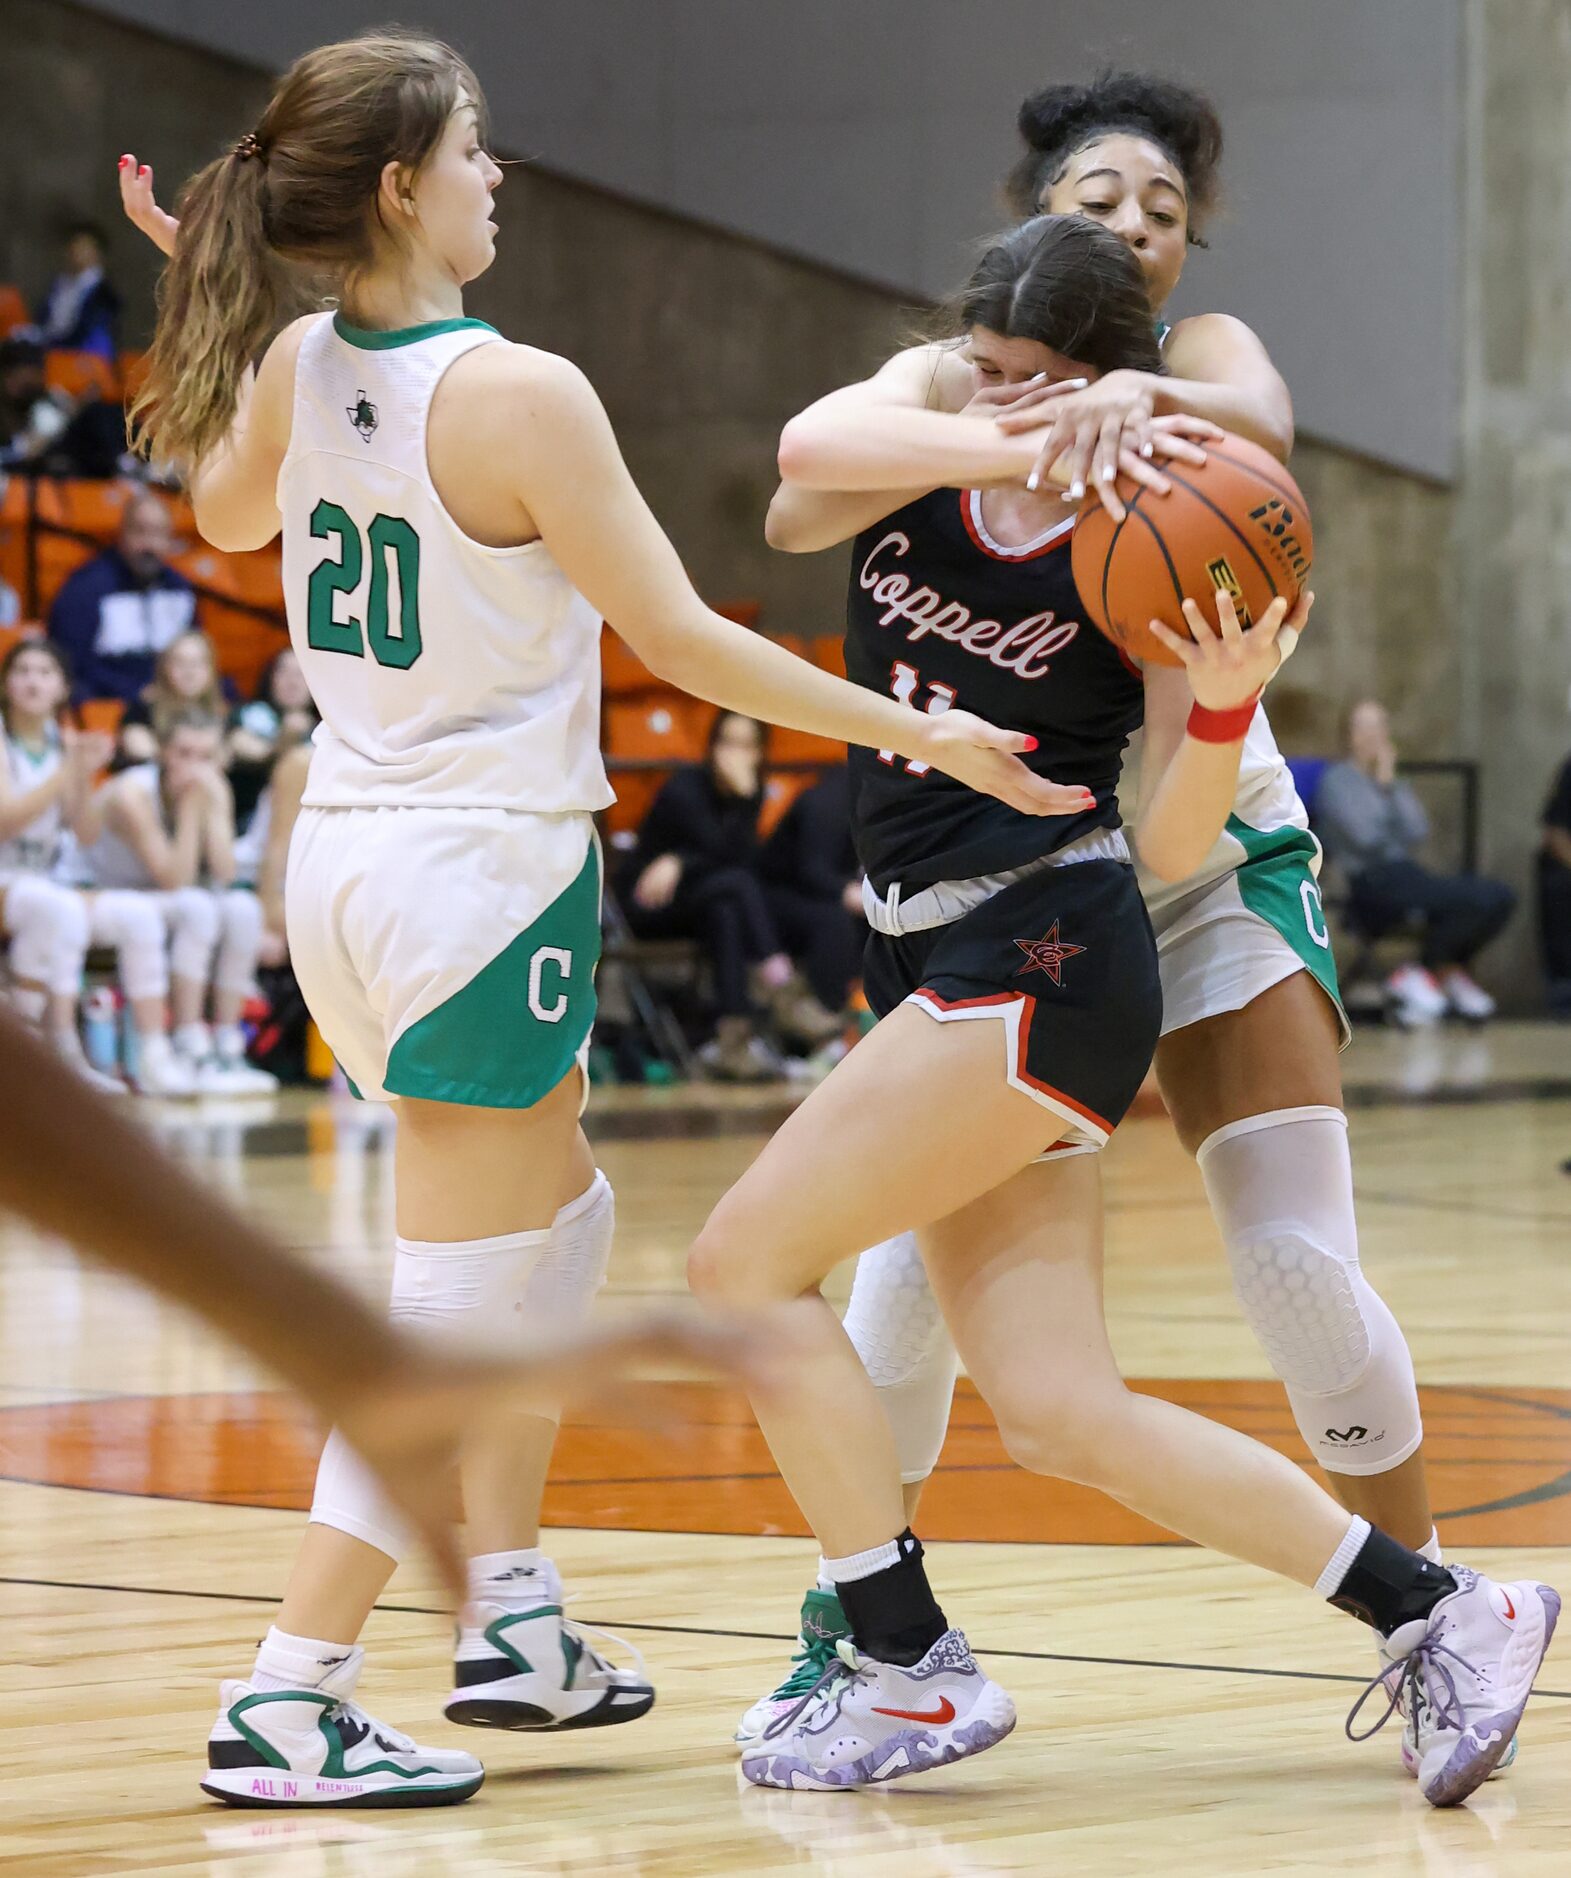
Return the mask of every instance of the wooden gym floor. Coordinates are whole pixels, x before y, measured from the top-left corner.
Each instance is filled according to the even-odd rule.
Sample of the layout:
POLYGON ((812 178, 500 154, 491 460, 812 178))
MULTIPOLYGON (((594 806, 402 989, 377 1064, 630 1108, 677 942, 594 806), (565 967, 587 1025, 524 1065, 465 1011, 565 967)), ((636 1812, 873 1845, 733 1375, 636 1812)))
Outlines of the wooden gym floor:
MULTIPOLYGON (((632 1638, 648 1656, 661 1699, 648 1722, 584 1736, 466 1738, 440 1721, 448 1627, 420 1562, 401 1570, 372 1623, 364 1698, 398 1726, 479 1747, 491 1778, 466 1808, 399 1815, 242 1814, 206 1803, 196 1786, 219 1673, 242 1672, 281 1592, 309 1489, 313 1438, 290 1406, 227 1349, 138 1291, 5 1224, 0 1234, 0 1871, 38 1878, 117 1873, 233 1874, 235 1878, 423 1878, 436 1873, 1090 1873, 1271 1873, 1560 1874, 1571 1866, 1571 1632, 1553 1651, 1513 1769, 1463 1810, 1435 1814, 1399 1770, 1393 1729, 1359 1748, 1342 1739, 1342 1717, 1373 1665, 1365 1637, 1303 1592, 1175 1543, 1094 1495, 1024 1476, 1006 1464, 985 1409, 966 1391, 922 1519, 941 1595, 1022 1710, 1013 1739, 974 1765, 873 1795, 780 1795, 739 1788, 728 1740, 737 1712, 778 1675, 814 1554, 741 1403, 719 1392, 687 1391, 683 1424, 658 1434, 578 1424, 565 1431, 548 1508, 553 1552, 582 1596, 574 1612, 632 1638)), ((1503 1025, 1487 1032, 1363 1036, 1347 1061, 1365 1264, 1409 1332, 1424 1389, 1435 1495, 1447 1548, 1493 1572, 1571 1584, 1571 1177, 1571 1031, 1503 1025)), ((1285 1404, 1235 1311, 1198 1180, 1160 1115, 1129 1121, 1109 1152, 1109 1312, 1128 1375, 1297 1454, 1285 1404)), ((390 1231, 386 1145, 375 1114, 320 1097, 146 1110, 190 1160, 294 1242, 372 1292, 385 1285, 390 1231)), ((590 1125, 620 1201, 611 1308, 678 1290, 686 1237, 779 1117, 778 1096, 669 1091, 598 1096, 590 1125)))

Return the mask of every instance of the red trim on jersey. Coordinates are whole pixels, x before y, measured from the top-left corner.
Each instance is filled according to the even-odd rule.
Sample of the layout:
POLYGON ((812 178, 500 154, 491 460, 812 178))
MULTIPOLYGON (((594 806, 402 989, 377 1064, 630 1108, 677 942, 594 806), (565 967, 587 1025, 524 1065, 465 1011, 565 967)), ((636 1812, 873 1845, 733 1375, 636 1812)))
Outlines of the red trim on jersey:
POLYGON ((960 490, 958 494, 962 521, 974 546, 987 557, 1008 564, 1024 563, 1039 558, 1068 545, 1073 533, 1072 518, 1067 518, 1065 523, 1056 525, 1051 539, 1033 547, 1028 546, 1017 551, 1003 552, 988 542, 972 512, 973 497, 980 503, 980 490, 960 490))
POLYGON ((1027 1067, 1026 1058, 1030 1029, 1035 1015, 1036 999, 1028 994, 1003 992, 972 998, 949 1000, 925 985, 910 995, 945 1011, 984 1008, 1013 1004, 1023 1005, 1016 1070, 1019 1079, 1067 1108, 1109 1138, 1114 1131, 1114 1125, 1065 1092, 1033 1075, 1027 1067))

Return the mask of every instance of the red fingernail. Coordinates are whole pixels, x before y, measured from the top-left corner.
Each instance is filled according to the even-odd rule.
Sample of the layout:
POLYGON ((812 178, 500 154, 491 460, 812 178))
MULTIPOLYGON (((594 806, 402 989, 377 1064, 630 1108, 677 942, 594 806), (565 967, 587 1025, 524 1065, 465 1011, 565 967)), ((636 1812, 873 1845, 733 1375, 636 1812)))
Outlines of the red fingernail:
POLYGON ((1035 752, 1039 746, 1039 740, 1034 736, 1027 736, 1025 744, 1025 753, 1035 752))
POLYGON ((131 163, 132 159, 131 155, 122 155, 119 160, 118 167, 123 170, 131 163))
POLYGON ((139 175, 144 176, 148 175, 150 173, 150 169, 148 165, 142 165, 139 169, 139 175))

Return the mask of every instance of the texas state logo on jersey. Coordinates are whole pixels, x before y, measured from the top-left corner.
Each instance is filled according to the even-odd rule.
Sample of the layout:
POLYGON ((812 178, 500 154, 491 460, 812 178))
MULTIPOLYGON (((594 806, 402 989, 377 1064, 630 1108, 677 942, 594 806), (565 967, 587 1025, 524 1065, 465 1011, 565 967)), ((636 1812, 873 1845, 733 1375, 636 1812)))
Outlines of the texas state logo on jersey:
POLYGON ((1087 621, 1074 583, 1068 553, 1072 516, 1018 548, 997 543, 985 528, 981 491, 938 490, 889 515, 857 538, 851 556, 846 653, 848 675, 855 682, 933 714, 955 707, 1038 737, 1038 749, 1026 760, 1039 774, 1092 790, 1098 806, 1080 817, 1029 818, 895 753, 852 750, 853 818, 861 861, 880 892, 895 880, 911 885, 976 876, 1024 864, 1097 828, 1118 826, 1116 795, 1123 748, 1144 713, 1142 680, 1114 646, 1087 621))

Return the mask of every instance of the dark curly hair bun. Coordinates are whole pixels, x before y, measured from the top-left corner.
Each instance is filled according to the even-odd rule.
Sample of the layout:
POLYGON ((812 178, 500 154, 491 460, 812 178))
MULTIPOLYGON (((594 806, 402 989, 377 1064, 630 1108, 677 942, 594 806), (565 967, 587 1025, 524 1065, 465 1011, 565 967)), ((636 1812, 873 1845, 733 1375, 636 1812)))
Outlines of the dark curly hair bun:
POLYGON ((1170 155, 1182 174, 1189 197, 1191 228, 1197 228, 1215 204, 1223 139, 1221 122, 1209 101, 1192 89, 1170 81, 1131 72, 1105 71, 1088 84, 1053 84, 1028 95, 1019 109, 1017 124, 1026 148, 1006 182, 1011 209, 1024 217, 1037 213, 1041 189, 1056 178, 1067 159, 1087 142, 1106 133, 1122 131, 1150 139, 1170 155))

